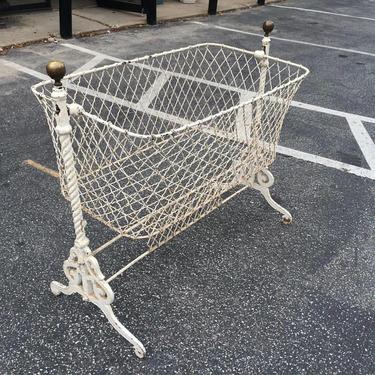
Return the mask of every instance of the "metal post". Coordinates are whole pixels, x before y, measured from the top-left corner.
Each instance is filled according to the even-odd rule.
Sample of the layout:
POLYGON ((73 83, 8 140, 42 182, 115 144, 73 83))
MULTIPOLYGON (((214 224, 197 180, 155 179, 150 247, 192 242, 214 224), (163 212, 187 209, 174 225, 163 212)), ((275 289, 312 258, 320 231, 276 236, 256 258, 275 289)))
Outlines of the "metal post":
POLYGON ((156 0, 144 0, 144 4, 146 12, 147 20, 147 24, 150 25, 156 25, 157 23, 157 9, 156 0))
MULTIPOLYGON (((269 64, 268 59, 269 52, 270 46, 270 38, 269 36, 272 31, 274 27, 274 23, 268 20, 263 23, 263 30, 265 34, 262 40, 262 50, 255 51, 254 55, 258 62, 260 69, 260 77, 259 82, 258 95, 260 96, 264 94, 266 80, 266 76, 269 64)), ((261 117, 261 103, 258 99, 257 104, 257 117, 261 117)))
POLYGON ((81 249, 87 247, 89 243, 85 233, 83 216, 76 171, 74 160, 74 155, 71 137, 72 128, 70 124, 70 117, 67 106, 67 93, 61 82, 66 72, 64 63, 59 61, 52 61, 47 66, 47 74, 55 81, 52 91, 51 97, 55 101, 56 109, 56 130, 60 142, 62 159, 64 164, 66 183, 72 211, 76 238, 76 246, 81 249))
MULTIPOLYGON (((260 97, 264 94, 265 90, 266 82, 267 78, 267 74, 269 66, 268 53, 269 55, 270 40, 269 35, 274 27, 274 23, 271 21, 265 21, 263 24, 263 30, 265 34, 264 38, 262 40, 262 50, 255 51, 254 55, 258 63, 260 71, 259 85, 258 89, 257 96, 260 97)), ((264 99, 257 98, 256 102, 255 122, 255 126, 257 129, 261 127, 262 119, 263 115, 264 99)))
POLYGON ((72 0, 59 0, 59 10, 60 30, 60 34, 62 38, 67 39, 72 38, 72 0))
MULTIPOLYGON (((269 60, 270 42, 271 40, 269 36, 274 28, 274 23, 268 20, 263 23, 264 36, 262 40, 262 50, 255 51, 254 55, 258 63, 260 71, 259 85, 257 94, 258 98, 256 101, 255 124, 255 129, 262 129, 262 121, 267 122, 267 118, 263 118, 263 111, 268 109, 265 108, 267 104, 264 98, 259 99, 265 92, 269 67, 269 60)), ((289 211, 281 206, 271 197, 269 189, 274 183, 274 178, 271 172, 266 167, 257 172, 250 180, 250 185, 261 193, 269 204, 272 207, 283 215, 282 220, 284 224, 290 224, 292 221, 292 216, 289 211)), ((261 143, 261 148, 256 150, 257 158, 261 160, 264 144, 268 141, 264 139, 262 132, 258 132, 257 137, 261 143)))
MULTIPOLYGON (((268 20, 263 23, 263 30, 265 35, 262 40, 262 50, 256 51, 255 53, 255 57, 258 61, 260 68, 260 74, 258 94, 259 96, 263 95, 265 89, 266 77, 267 72, 269 64, 268 58, 270 46, 270 42, 271 40, 269 36, 274 28, 274 22, 268 20)), ((257 105, 261 105, 260 101, 257 105)))
POLYGON ((265 5, 265 0, 257 0, 257 4, 260 5, 265 5))
POLYGON ((209 0, 208 14, 211 15, 216 15, 217 13, 217 8, 218 0, 209 0))
POLYGON ((274 24, 272 21, 268 20, 264 22, 262 27, 265 34, 264 39, 263 37, 262 42, 263 50, 267 56, 269 55, 270 43, 271 40, 269 36, 271 32, 272 32, 274 28, 274 24))
POLYGON ((74 245, 71 249, 69 258, 64 263, 64 271, 70 283, 67 286, 55 281, 51 281, 51 291, 56 295, 63 293, 69 295, 74 293, 78 293, 86 300, 90 301, 99 307, 107 318, 110 323, 121 335, 133 345, 135 353, 139 358, 143 358, 146 352, 142 343, 130 332, 121 324, 114 314, 111 305, 114 299, 114 293, 101 271, 97 259, 93 256, 89 246, 89 241, 85 232, 85 222, 83 218, 82 206, 80 196, 72 142, 72 127, 70 124, 70 115, 67 105, 67 93, 61 82, 66 72, 64 63, 60 61, 51 61, 47 66, 47 73, 54 81, 51 97, 55 104, 55 111, 56 130, 60 143, 62 160, 64 164, 65 176, 72 213, 75 233, 75 240, 74 245))

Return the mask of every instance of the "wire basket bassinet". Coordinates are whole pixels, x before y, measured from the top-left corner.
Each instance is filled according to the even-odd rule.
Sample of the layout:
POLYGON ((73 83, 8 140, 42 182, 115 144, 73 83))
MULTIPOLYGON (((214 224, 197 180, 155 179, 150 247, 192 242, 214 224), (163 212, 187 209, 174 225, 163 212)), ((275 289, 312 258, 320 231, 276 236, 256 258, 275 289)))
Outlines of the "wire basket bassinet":
POLYGON ((65 285, 53 280, 50 288, 55 295, 77 293, 100 308, 114 328, 133 345, 136 355, 142 359, 146 352, 143 345, 116 317, 111 306, 115 296, 109 283, 165 242, 247 187, 257 189, 274 209, 283 214, 284 223, 291 223, 292 215, 272 199, 269 189, 275 180, 267 168, 274 161, 282 123, 292 99, 308 70, 302 66, 278 59, 269 56, 270 33, 274 27, 272 21, 266 21, 263 25, 265 36, 262 40, 263 50, 253 52, 217 44, 201 44, 72 74, 65 77, 65 65, 55 60, 47 65, 47 72, 53 80, 36 84, 32 89, 45 110, 57 157, 61 189, 66 198, 70 200, 75 234, 75 241, 63 268, 69 283, 65 285), (147 250, 107 278, 102 273, 96 255, 124 236, 147 241, 147 250), (116 236, 92 251, 86 234, 83 210, 117 232, 116 236))
MULTIPOLYGON (((303 66, 269 57, 265 69, 253 53, 241 49, 215 44, 202 44, 123 62, 67 76, 65 80, 70 107, 74 156, 82 205, 85 210, 117 232, 134 239, 148 238, 154 246, 173 236, 209 212, 221 203, 224 192, 248 183, 255 174, 273 162, 283 120, 292 99, 307 72, 303 66)), ((36 85, 34 91, 45 109, 57 156, 62 192, 67 196, 66 183, 59 142, 55 129, 55 104, 50 98, 52 83, 36 85)))

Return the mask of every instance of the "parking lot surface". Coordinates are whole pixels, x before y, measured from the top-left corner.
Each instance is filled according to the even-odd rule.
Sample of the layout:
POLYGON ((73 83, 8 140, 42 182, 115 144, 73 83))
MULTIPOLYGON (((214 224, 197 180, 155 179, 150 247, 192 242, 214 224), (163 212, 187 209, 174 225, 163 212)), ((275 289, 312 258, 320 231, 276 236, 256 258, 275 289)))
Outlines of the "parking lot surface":
MULTIPOLYGON (((0 147, 0 374, 368 374, 375 373, 375 252, 375 106, 375 9, 370 1, 291 1, 218 16, 131 30, 91 38, 36 45, 13 50, 0 58, 0 98, 1 102, 0 147), (276 178, 272 193, 275 199, 293 213, 293 225, 282 225, 279 217, 255 190, 247 190, 175 238, 114 282, 115 299, 114 306, 117 317, 146 345, 147 355, 144 360, 137 359, 128 343, 116 333, 94 305, 82 302, 79 296, 53 296, 48 287, 52 280, 66 281, 61 267, 74 241, 69 204, 61 197, 57 179, 31 167, 24 160, 31 160, 56 170, 54 153, 43 111, 30 91, 30 86, 44 78, 46 62, 54 58, 65 61, 68 73, 94 64, 103 65, 118 59, 126 59, 203 42, 217 42, 251 50, 259 49, 261 42, 261 25, 265 19, 272 19, 277 26, 272 34, 271 55, 307 66, 312 72, 303 83, 285 120, 277 159, 270 169, 276 178)), ((134 244, 124 239, 99 257, 103 272, 110 274, 137 253, 134 244)), ((88 237, 96 245, 109 237, 108 229, 88 217, 88 237)))

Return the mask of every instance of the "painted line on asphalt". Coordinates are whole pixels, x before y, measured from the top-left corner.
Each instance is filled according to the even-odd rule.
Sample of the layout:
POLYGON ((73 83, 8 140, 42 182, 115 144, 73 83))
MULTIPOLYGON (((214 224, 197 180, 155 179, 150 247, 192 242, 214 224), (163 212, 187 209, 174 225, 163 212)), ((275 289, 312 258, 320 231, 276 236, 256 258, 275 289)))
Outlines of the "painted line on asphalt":
MULTIPOLYGON (((327 49, 336 50, 342 52, 364 55, 368 56, 375 57, 375 53, 366 52, 357 50, 338 47, 320 44, 297 40, 272 36, 272 40, 277 40, 297 44, 305 45, 322 48, 327 49)), ((248 35, 257 36, 263 38, 264 35, 247 31, 232 28, 221 26, 216 25, 209 23, 205 23, 197 21, 190 21, 191 23, 203 26, 209 28, 213 28, 226 31, 248 35)))
POLYGON ((293 157, 297 159, 306 161, 325 166, 331 168, 343 171, 357 176, 364 177, 375 180, 375 171, 356 166, 331 159, 308 153, 284 147, 279 145, 277 148, 277 152, 284 155, 293 157))
POLYGON ((77 73, 92 69, 95 67, 105 59, 105 57, 98 55, 96 55, 86 63, 81 66, 73 72, 74 74, 77 73))
POLYGON ((49 76, 42 73, 13 62, 5 59, 4 58, 0 58, 0 64, 2 64, 12 69, 26 74, 39 79, 43 81, 47 80, 51 80, 52 81, 49 76))
POLYGON ((121 62, 125 60, 123 59, 122 59, 102 53, 91 50, 80 46, 69 43, 61 43, 62 46, 72 49, 88 54, 95 56, 99 56, 103 58, 103 59, 107 59, 116 62, 121 62))
POLYGON ((0 63, 1 63, 6 66, 17 71, 30 75, 41 80, 48 80, 51 78, 45 74, 39 72, 32 69, 30 69, 21 65, 5 59, 0 58, 0 63))
POLYGON ((375 125, 375 118, 370 117, 351 113, 343 112, 344 111, 335 110, 319 106, 306 103, 304 103, 296 101, 292 101, 291 106, 308 110, 322 113, 336 116, 346 118, 351 117, 355 117, 361 121, 369 123, 374 123, 375 125))
POLYGON ((324 14, 338 16, 347 18, 351 18, 359 20, 374 21, 375 21, 375 19, 373 18, 366 17, 360 16, 355 16, 347 14, 319 10, 307 8, 288 6, 279 5, 273 4, 269 4, 271 5, 266 5, 269 7, 290 9, 292 10, 296 10, 308 12, 324 14))
POLYGON ((356 140, 359 146, 366 161, 371 169, 375 172, 375 145, 373 141, 362 122, 357 118, 352 116, 348 116, 347 121, 352 132, 354 137, 356 140))
MULTIPOLYGON (((375 180, 375 171, 340 162, 335 160, 322 157, 297 150, 288 148, 282 146, 278 146, 278 153, 293 157, 302 160, 311 162, 322 165, 356 175, 362 177, 369 178, 375 180)), ((11 63, 11 66, 15 69, 37 78, 42 79, 49 78, 43 74, 15 63, 11 63)), ((343 117, 360 120, 362 116, 358 116, 350 113, 339 112, 341 116, 345 114, 343 117)), ((320 106, 313 106, 313 110, 319 111, 320 106)), ((111 56, 103 55, 110 60, 115 60, 111 56)), ((337 113, 333 110, 329 110, 332 115, 337 113)), ((375 119, 364 117, 368 120, 369 119, 375 122, 375 119)), ((9 62, 0 58, 0 62, 9 62)), ((85 50, 83 47, 80 47, 81 52, 85 50)), ((90 54, 95 54, 90 49, 90 54)), ((116 60, 122 60, 116 58, 116 60)), ((311 109, 310 107, 305 109, 311 109)))

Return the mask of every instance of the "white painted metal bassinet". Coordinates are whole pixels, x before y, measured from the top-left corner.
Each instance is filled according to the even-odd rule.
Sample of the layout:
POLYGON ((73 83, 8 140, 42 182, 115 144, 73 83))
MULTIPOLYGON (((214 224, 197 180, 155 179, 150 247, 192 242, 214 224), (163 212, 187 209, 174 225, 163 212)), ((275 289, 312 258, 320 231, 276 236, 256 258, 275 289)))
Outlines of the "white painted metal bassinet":
POLYGON ((53 80, 34 85, 32 89, 45 110, 57 157, 62 192, 71 203, 76 237, 76 241, 63 267, 70 285, 52 282, 51 287, 54 294, 77 294, 99 306, 116 330, 133 344, 137 355, 142 358, 146 352, 143 346, 114 316, 111 306, 114 295, 109 283, 137 261, 247 187, 258 189, 274 209, 282 213, 284 222, 291 222, 291 215, 271 198, 269 188, 273 183, 273 177, 267 168, 273 162, 283 120, 292 99, 308 70, 301 66, 269 56, 269 35, 274 25, 268 21, 264 24, 263 50, 253 53, 240 49, 217 44, 202 44, 119 63, 66 76, 64 64, 57 62, 50 63, 46 69, 53 80), (105 280, 95 255, 123 236, 135 239, 147 239, 147 250, 130 263, 105 280), (118 234, 95 251, 90 250, 83 218, 83 211, 98 219, 118 234))

